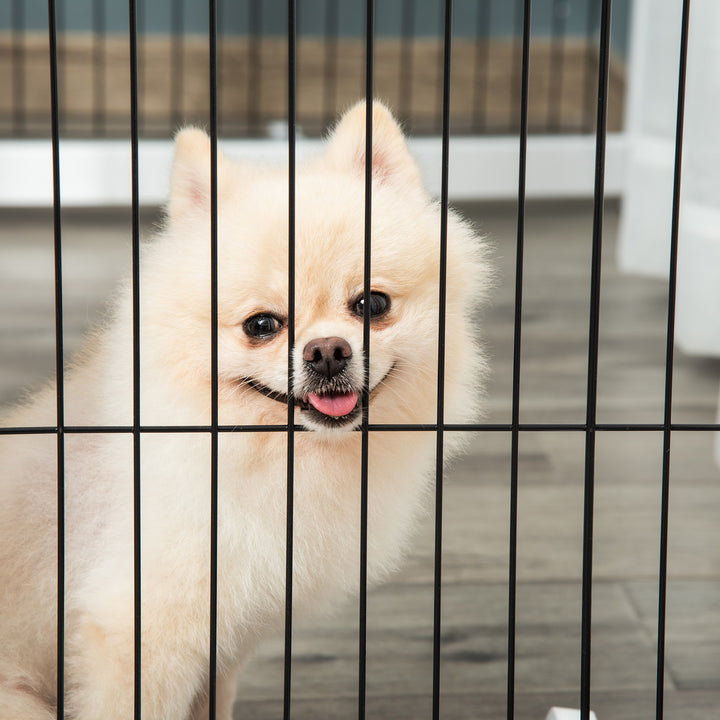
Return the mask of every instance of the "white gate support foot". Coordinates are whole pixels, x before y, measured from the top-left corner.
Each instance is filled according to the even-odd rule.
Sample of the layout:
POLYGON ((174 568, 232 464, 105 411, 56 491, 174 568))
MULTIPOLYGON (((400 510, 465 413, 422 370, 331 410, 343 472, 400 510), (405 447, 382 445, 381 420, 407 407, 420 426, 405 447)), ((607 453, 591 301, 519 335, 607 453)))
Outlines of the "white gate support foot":
MULTIPOLYGON (((555 707, 552 708, 547 716, 546 720, 581 720, 581 710, 564 708, 555 707)), ((595 713, 591 711, 590 714, 590 720, 597 720, 595 713)))

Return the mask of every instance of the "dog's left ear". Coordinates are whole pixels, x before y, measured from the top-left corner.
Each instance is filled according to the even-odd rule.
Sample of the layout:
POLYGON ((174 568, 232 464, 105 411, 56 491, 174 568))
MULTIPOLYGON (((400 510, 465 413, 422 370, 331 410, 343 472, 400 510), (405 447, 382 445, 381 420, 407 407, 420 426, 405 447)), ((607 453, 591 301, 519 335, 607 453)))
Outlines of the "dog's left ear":
MULTIPOLYGON (((209 213, 210 207, 210 196, 211 174, 210 168, 211 140, 203 130, 197 128, 190 127, 180 130, 175 139, 175 154, 172 169, 170 195, 167 207, 168 217, 177 219, 189 214, 198 212, 209 213)), ((228 192, 232 182, 232 169, 219 148, 217 152, 218 168, 218 192, 220 196, 228 192)))
MULTIPOLYGON (((373 179, 380 183, 397 183, 405 186, 422 187, 421 173, 407 146, 406 140, 399 125, 390 112, 382 103, 374 100, 372 116, 372 169, 373 179)), ((326 154, 326 158, 335 169, 352 171, 361 175, 365 173, 366 151, 366 102, 360 101, 344 114, 329 138, 326 154)))

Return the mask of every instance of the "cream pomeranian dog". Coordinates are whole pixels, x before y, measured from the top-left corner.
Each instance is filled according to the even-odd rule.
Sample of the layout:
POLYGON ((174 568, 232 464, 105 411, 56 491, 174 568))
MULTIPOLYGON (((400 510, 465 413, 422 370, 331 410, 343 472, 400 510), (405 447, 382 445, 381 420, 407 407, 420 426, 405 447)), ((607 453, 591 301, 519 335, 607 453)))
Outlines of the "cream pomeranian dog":
MULTIPOLYGON (((296 180, 295 346, 292 350, 295 423, 305 427, 294 434, 294 495, 293 614, 297 618, 357 591, 360 559, 361 452, 360 409, 364 381, 363 310, 370 303, 369 419, 371 423, 432 423, 436 420, 440 234, 440 208, 422 187, 420 173, 390 112, 378 103, 373 110, 371 295, 364 298, 365 104, 359 103, 340 120, 321 155, 298 166, 296 180)), ((126 720, 132 716, 134 651, 133 438, 129 433, 69 433, 65 435, 65 712, 72 720, 126 720)), ((173 432, 141 434, 141 659, 143 716, 155 720, 206 718, 209 646, 211 442, 208 432, 173 432)), ((219 422, 224 426, 287 424, 288 386, 288 169, 237 164, 218 154, 219 422)), ((210 273, 210 140, 201 130, 187 129, 178 134, 166 222, 160 234, 143 249, 140 286, 141 418, 143 425, 209 425, 211 409, 210 273)), ((57 438, 53 435, 0 435, 0 719, 48 720, 56 708, 57 568, 57 438)), ((218 438, 218 718, 230 719, 236 674, 262 636, 282 629, 285 609, 287 439, 284 432, 221 432, 218 438)), ((369 439, 368 583, 377 583, 398 565, 433 478, 436 436, 428 431, 371 432, 369 439)), ((447 423, 475 419, 483 361, 475 339, 473 310, 488 281, 481 239, 452 211, 448 221, 446 337, 444 412, 447 423)), ((94 333, 65 377, 65 423, 76 426, 132 424, 132 299, 127 284, 119 293, 105 325, 94 333)), ((3 426, 55 426, 56 390, 51 385, 5 417, 3 426)), ((448 458, 459 450, 463 440, 449 434, 444 447, 448 458)))

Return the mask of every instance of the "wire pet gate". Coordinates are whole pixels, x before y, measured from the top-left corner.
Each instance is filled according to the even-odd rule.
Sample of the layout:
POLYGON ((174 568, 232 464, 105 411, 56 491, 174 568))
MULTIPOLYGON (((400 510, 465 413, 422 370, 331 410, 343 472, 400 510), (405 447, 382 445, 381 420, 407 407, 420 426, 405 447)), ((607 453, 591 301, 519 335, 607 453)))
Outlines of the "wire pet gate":
MULTIPOLYGON (((520 422, 520 396, 526 155, 531 1, 525 0, 524 8, 517 253, 513 367, 512 419, 509 424, 448 425, 444 421, 442 371, 439 375, 437 423, 423 426, 384 426, 371 423, 366 413, 362 425, 362 520, 358 675, 358 716, 365 717, 366 673, 367 595, 365 570, 367 557, 367 475, 370 433, 409 430, 436 432, 438 453, 435 513, 435 561, 433 663, 433 717, 441 718, 440 685, 442 582, 443 477, 442 456, 444 432, 503 432, 511 436, 511 494, 508 620, 507 717, 515 717, 516 616, 519 440, 523 433, 543 431, 567 431, 585 434, 585 476, 582 592, 581 717, 590 718, 592 661, 593 513, 596 433, 626 431, 663 433, 663 467, 658 600, 656 717, 663 718, 665 663, 665 623, 670 475, 670 441, 673 432, 719 429, 716 425, 682 424, 672 422, 674 296, 676 276, 685 71, 689 17, 689 0, 684 1, 678 95, 670 293, 668 313, 664 420, 661 424, 614 425, 597 423, 597 369, 599 346, 600 272, 603 226, 604 158, 611 2, 603 0, 598 85, 591 303, 589 333, 586 420, 583 424, 525 424, 520 422)), ((45 433, 57 435, 58 481, 58 618, 64 618, 64 446, 66 434, 101 432, 127 433, 133 436, 135 467, 135 674, 136 718, 143 716, 139 700, 141 683, 140 614, 140 451, 142 434, 184 431, 210 434, 212 446, 212 527, 210 579, 210 715, 215 716, 214 698, 217 673, 217 516, 218 480, 217 451, 220 432, 279 432, 287 434, 288 463, 287 481, 288 493, 284 718, 292 717, 292 579, 293 533, 292 521, 294 433, 304 431, 290 422, 292 407, 288 407, 288 425, 253 427, 225 427, 218 424, 217 329, 217 6, 210 0, 209 66, 211 159, 212 334, 213 400, 210 426, 148 427, 140 422, 139 269, 138 68, 136 2, 130 0, 132 199, 134 342, 133 425, 128 427, 72 427, 64 423, 63 372, 63 318, 61 192, 59 149, 56 10, 54 0, 49 0, 55 250, 56 361, 57 373, 57 426, 44 428, 5 428, 4 433, 45 433)), ((446 230, 448 200, 447 185, 450 135, 449 108, 452 2, 445 3, 442 184, 441 205, 443 212, 441 248, 446 230)), ((296 146, 296 46, 297 30, 295 2, 288 2, 288 158, 290 177, 294 179, 296 146)), ((295 187, 291 179, 288 200, 290 222, 289 295, 289 328, 292 333, 294 310, 294 225, 295 187)), ((373 97, 374 7, 368 1, 366 44, 366 97, 373 97)), ((58 622, 58 718, 64 715, 64 627, 58 622)), ((371 206, 367 202, 365 229, 366 270, 371 258, 371 206)), ((441 320, 437 359, 442 369, 445 351, 442 324, 444 287, 441 282, 441 320)), ((372 118, 369 112, 366 150, 372 147, 372 118)), ((367 165, 365 178, 367 199, 372 170, 367 165)), ((364 318, 365 341, 368 346, 369 322, 364 318)))

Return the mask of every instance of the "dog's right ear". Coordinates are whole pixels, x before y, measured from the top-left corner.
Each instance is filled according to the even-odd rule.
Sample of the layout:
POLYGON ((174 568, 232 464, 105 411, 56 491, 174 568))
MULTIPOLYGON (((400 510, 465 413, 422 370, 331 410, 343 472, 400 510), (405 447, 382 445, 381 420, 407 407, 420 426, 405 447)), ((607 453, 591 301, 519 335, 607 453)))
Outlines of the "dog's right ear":
MULTIPOLYGON (((169 218, 178 218, 191 213, 208 213, 210 206, 210 154, 211 150, 210 139, 204 131, 198 128, 188 127, 178 132, 175 139, 175 152, 171 176, 170 195, 167 208, 169 218)), ((218 166, 220 163, 220 155, 218 151, 218 166)))
MULTIPOLYGON (((377 100, 372 103, 372 153, 371 166, 373 179, 379 183, 397 184, 401 187, 422 189, 423 185, 419 168, 409 151, 406 140, 401 128, 387 107, 377 100)), ((326 147, 326 157, 332 166, 340 170, 348 170, 358 175, 364 175, 366 159, 366 101, 360 101, 344 114, 331 134, 326 147)))

